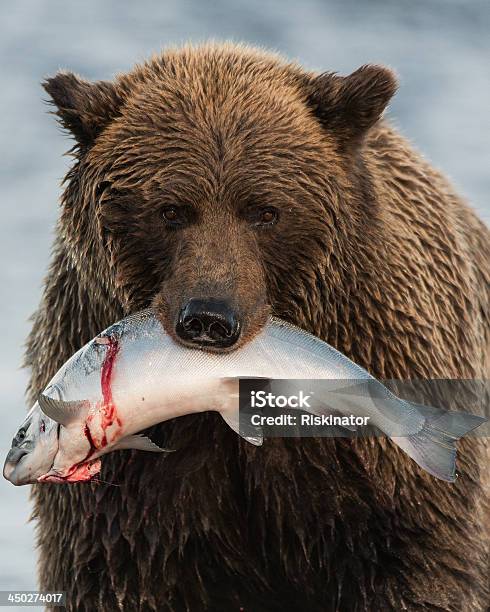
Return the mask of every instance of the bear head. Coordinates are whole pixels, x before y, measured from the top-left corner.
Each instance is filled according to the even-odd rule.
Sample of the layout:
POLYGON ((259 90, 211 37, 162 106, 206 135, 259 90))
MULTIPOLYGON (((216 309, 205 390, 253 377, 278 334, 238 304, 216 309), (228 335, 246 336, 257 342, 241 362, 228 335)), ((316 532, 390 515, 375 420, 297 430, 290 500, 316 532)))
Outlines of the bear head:
POLYGON ((352 284, 367 241, 376 239, 375 197, 363 159, 363 143, 396 90, 396 80, 390 69, 367 65, 346 76, 312 73, 270 54, 232 45, 210 45, 166 51, 111 82, 90 82, 64 71, 44 82, 60 122, 75 137, 74 164, 67 177, 62 201, 61 234, 82 282, 99 288, 127 313, 153 304, 168 332, 182 343, 214 350, 232 350, 255 335, 272 313, 321 333, 318 304, 331 302, 345 290, 347 274, 352 284))

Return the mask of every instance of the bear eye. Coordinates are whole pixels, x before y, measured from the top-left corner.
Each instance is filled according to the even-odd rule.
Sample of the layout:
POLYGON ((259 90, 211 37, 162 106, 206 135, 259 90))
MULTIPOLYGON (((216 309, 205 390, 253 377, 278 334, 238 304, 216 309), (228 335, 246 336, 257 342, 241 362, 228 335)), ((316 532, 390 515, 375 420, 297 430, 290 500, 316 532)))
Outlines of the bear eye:
POLYGON ((185 217, 182 211, 177 206, 171 205, 164 208, 162 212, 162 216, 165 222, 166 222, 170 225, 174 226, 181 225, 185 222, 185 217))
POLYGON ((253 225, 257 227, 261 227, 274 225, 278 221, 279 214, 276 208, 272 207, 269 207, 258 210, 254 216, 253 225))

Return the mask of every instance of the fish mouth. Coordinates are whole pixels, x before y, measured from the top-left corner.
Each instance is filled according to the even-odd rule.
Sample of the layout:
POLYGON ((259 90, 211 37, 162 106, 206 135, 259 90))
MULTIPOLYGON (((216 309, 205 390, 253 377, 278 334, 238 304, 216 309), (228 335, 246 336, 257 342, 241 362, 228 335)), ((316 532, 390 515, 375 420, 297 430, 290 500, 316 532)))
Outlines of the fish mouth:
POLYGON ((16 486, 19 486, 27 484, 34 483, 35 479, 30 478, 26 475, 22 476, 18 467, 22 467, 23 460, 28 453, 28 452, 21 449, 14 448, 9 451, 3 469, 3 474, 4 478, 16 486))

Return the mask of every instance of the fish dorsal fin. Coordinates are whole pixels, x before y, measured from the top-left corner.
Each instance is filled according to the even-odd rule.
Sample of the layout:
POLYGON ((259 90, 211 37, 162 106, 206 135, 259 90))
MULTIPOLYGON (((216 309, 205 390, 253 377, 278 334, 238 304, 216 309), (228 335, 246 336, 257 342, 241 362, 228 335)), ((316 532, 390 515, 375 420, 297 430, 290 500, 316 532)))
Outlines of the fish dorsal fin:
POLYGON ((166 449, 161 448, 147 437, 138 433, 137 435, 130 435, 123 438, 116 443, 113 447, 114 450, 134 449, 151 452, 173 452, 173 451, 166 449))
POLYGON ((38 399, 41 409, 45 415, 62 425, 67 426, 75 421, 83 419, 85 414, 91 404, 86 400, 68 401, 57 399, 41 394, 38 399))

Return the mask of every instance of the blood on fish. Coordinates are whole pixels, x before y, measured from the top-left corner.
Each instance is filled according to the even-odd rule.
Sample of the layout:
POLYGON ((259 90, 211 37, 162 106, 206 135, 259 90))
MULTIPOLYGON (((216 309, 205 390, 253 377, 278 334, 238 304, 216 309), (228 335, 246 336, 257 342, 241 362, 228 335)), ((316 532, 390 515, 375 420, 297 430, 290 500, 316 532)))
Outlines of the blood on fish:
POLYGON ((90 448, 87 455, 84 460, 85 462, 95 451, 96 453, 97 448, 96 444, 94 442, 88 423, 86 423, 84 427, 84 433, 90 445, 90 448))
POLYGON ((67 482, 74 482, 85 481, 89 480, 99 473, 101 468, 101 462, 99 458, 89 462, 84 462, 78 465, 75 470, 65 477, 64 480, 67 482))
POLYGON ((77 482, 87 481, 93 478, 96 474, 100 472, 101 466, 101 460, 98 458, 93 461, 86 462, 82 462, 73 466, 67 474, 63 476, 59 475, 45 475, 37 479, 40 482, 44 481, 49 482, 61 483, 66 482, 70 483, 77 482))
POLYGON ((91 456, 97 451, 107 445, 107 428, 111 426, 116 422, 119 429, 123 425, 117 414, 115 405, 113 400, 111 384, 114 364, 119 348, 119 344, 116 338, 108 337, 106 342, 102 342, 108 346, 108 349, 102 364, 101 375, 101 386, 103 399, 101 407, 101 415, 102 419, 101 424, 103 435, 99 445, 96 443, 89 425, 93 420, 93 415, 89 415, 84 426, 84 434, 89 444, 89 449, 87 454, 83 460, 73 465, 64 476, 49 476, 44 479, 53 482, 74 482, 90 480, 96 474, 100 471, 101 463, 99 458, 93 461, 88 461, 91 456))
POLYGON ((89 480, 99 473, 101 468, 101 463, 99 458, 92 461, 87 460, 98 450, 93 440, 91 432, 88 424, 85 424, 84 433, 90 445, 89 451, 86 456, 82 461, 75 464, 70 468, 64 476, 57 476, 53 475, 42 478, 38 480, 45 480, 49 482, 76 482, 89 480))
POLYGON ((102 419, 101 426, 104 433, 100 445, 102 447, 106 446, 108 442, 107 437, 107 429, 115 423, 116 423, 119 429, 123 424, 118 416, 112 394, 112 377, 116 358, 119 351, 119 343, 117 338, 111 336, 108 339, 108 348, 102 365, 101 374, 101 387, 103 399, 102 410, 102 419))

